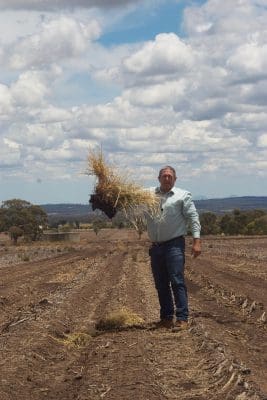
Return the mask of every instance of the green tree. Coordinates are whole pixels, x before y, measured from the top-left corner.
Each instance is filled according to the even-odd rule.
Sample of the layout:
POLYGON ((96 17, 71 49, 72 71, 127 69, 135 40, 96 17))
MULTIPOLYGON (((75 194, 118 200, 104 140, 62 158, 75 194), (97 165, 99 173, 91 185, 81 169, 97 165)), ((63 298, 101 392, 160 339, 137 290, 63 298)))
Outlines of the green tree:
POLYGON ((235 219, 233 215, 234 214, 226 214, 221 218, 220 222, 220 226, 221 232, 227 235, 235 235, 241 233, 239 230, 240 226, 239 228, 238 222, 235 219))
POLYGON ((236 228, 236 233, 239 234, 244 234, 245 232, 246 225, 248 224, 249 220, 249 212, 241 211, 239 209, 235 209, 233 212, 233 216, 235 223, 236 228))
POLYGON ((259 218, 266 215, 266 212, 265 211, 258 209, 254 209, 256 210, 252 210, 251 213, 252 217, 253 215, 253 219, 259 218))
POLYGON ((217 215, 211 212, 206 212, 201 214, 200 213, 201 232, 201 234, 205 235, 214 234, 218 234, 220 230, 220 229, 218 222, 217 215))
POLYGON ((44 210, 39 206, 34 205, 24 200, 18 199, 13 199, 2 202, 0 210, 0 231, 9 231, 10 227, 15 227, 19 228, 23 231, 23 235, 27 237, 32 240, 37 240, 40 236, 42 232, 43 228, 47 223, 47 216, 44 210))
POLYGON ((106 227, 106 222, 103 220, 97 218, 92 221, 92 227, 96 235, 98 235, 98 234, 101 229, 106 227))
POLYGON ((267 235, 267 215, 265 215, 258 218, 251 222, 246 226, 246 234, 253 235, 267 235))
POLYGON ((220 223, 220 227, 222 232, 228 235, 245 234, 264 234, 265 230, 266 213, 262 210, 255 210, 243 211, 236 209, 230 214, 226 214, 221 218, 220 223))

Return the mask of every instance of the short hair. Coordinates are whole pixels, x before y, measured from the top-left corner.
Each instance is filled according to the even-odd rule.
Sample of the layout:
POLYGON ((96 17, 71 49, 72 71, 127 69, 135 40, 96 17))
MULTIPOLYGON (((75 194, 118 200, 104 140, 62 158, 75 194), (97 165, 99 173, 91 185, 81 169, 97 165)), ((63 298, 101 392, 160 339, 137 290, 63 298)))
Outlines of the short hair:
POLYGON ((168 165, 160 169, 159 174, 159 178, 160 178, 162 173, 163 173, 164 170, 168 169, 172 171, 175 179, 176 177, 176 173, 175 169, 171 166, 168 165))

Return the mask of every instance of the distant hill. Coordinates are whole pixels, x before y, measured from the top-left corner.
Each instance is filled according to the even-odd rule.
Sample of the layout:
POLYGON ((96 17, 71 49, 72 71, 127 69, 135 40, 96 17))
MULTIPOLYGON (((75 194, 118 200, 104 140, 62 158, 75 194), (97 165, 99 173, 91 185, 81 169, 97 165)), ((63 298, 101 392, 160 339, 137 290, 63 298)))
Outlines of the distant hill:
MULTIPOLYGON (((243 197, 234 197, 214 199, 207 199, 195 200, 194 202, 199 213, 207 212, 209 211, 217 214, 221 214, 233 211, 235 209, 245 210, 260 209, 267 211, 267 196, 245 196, 243 197)), ((76 204, 68 203, 66 204, 45 204, 41 206, 47 214, 50 220, 63 219, 70 221, 79 220, 86 220, 92 212, 91 204, 76 204)))
POLYGON ((92 211, 91 206, 88 204, 77 204, 67 203, 63 203, 61 204, 45 204, 40 206, 45 210, 46 214, 53 215, 57 214, 56 215, 60 214, 65 215, 83 215, 87 214, 92 211))
POLYGON ((213 199, 197 200, 194 201, 197 209, 200 213, 210 211, 219 214, 230 212, 235 209, 246 210, 261 209, 267 211, 267 196, 244 196, 242 197, 233 197, 213 199))
POLYGON ((65 204, 64 203, 60 204, 48 204, 40 205, 45 212, 47 213, 49 222, 61 220, 72 221, 87 221, 89 216, 92 212, 91 206, 88 204, 73 204, 69 203, 65 204))

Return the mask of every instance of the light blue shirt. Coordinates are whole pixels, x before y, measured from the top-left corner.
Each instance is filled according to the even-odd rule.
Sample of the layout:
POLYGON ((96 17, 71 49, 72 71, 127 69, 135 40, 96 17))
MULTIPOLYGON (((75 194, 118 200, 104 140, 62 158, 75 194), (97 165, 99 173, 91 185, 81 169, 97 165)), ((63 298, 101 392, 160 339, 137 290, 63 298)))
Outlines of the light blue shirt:
POLYGON ((146 215, 148 235, 152 242, 162 242, 170 240, 173 238, 187 234, 188 228, 190 228, 193 238, 199 238, 201 228, 197 211, 193 202, 191 193, 179 188, 173 187, 169 192, 165 193, 161 192, 159 187, 155 191, 161 200, 160 208, 160 212, 157 216, 146 215))

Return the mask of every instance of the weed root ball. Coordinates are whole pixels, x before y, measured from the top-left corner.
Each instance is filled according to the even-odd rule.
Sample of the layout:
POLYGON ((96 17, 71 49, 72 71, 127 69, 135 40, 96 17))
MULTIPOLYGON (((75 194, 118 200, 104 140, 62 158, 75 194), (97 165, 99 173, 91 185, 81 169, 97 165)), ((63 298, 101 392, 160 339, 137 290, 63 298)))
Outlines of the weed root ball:
POLYGON ((99 209, 105 213, 110 219, 114 217, 117 211, 115 207, 113 205, 102 199, 101 198, 98 194, 93 194, 92 196, 91 194, 90 201, 89 201, 92 205, 93 212, 95 209, 99 209))

